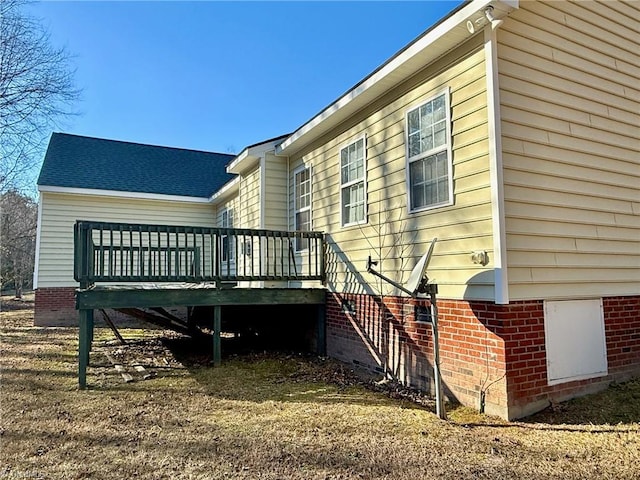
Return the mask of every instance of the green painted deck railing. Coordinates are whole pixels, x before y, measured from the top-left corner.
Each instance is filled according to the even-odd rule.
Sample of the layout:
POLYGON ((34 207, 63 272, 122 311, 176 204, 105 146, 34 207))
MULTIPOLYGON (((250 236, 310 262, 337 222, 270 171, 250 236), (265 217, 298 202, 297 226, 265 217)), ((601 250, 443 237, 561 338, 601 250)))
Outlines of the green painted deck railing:
POLYGON ((86 288, 98 282, 215 282, 260 281, 315 280, 325 282, 324 234, 320 232, 296 231, 292 232, 256 229, 222 228, 116 223, 89 221, 77 221, 74 227, 74 279, 80 283, 81 288, 86 288))

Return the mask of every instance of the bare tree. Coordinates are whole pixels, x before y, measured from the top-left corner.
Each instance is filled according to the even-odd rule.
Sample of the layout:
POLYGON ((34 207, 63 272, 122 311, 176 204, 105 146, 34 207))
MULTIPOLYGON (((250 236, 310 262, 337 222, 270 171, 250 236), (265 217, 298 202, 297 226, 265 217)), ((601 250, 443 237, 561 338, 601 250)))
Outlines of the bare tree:
POLYGON ((49 34, 38 20, 23 11, 28 0, 0 0, 0 193, 12 189, 28 187, 32 182, 35 169, 42 157, 43 147, 51 128, 57 126, 59 121, 74 114, 71 107, 79 98, 80 91, 75 88, 73 78, 75 72, 71 65, 71 57, 64 48, 56 48, 51 45, 49 34))
POLYGON ((14 190, 0 194, 0 271, 2 288, 10 287, 15 289, 16 298, 21 298, 23 287, 31 285, 34 267, 35 255, 37 210, 37 204, 29 197, 14 190))

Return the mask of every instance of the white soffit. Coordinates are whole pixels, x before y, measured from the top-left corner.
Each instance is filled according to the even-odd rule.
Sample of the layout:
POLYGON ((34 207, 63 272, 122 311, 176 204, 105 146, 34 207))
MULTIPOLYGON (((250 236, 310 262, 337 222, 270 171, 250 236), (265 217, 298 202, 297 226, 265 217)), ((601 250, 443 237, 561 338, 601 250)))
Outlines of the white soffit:
POLYGON ((518 7, 518 0, 473 0, 443 20, 395 55, 379 68, 279 144, 276 150, 278 154, 289 155, 316 139, 403 81, 407 79, 466 40, 472 35, 467 28, 467 21, 474 21, 484 16, 484 9, 490 5, 494 7, 493 14, 496 19, 502 18, 518 7))

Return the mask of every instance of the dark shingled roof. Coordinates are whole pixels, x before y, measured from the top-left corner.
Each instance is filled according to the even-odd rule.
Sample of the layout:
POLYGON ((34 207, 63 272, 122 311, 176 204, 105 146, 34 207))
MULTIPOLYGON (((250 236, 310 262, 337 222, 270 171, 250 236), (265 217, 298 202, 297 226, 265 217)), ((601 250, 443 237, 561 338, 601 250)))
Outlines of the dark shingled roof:
POLYGON ((198 197, 209 197, 235 176, 226 172, 225 166, 236 157, 234 155, 141 144, 60 133, 52 133, 37 184, 43 186, 66 187, 198 197))

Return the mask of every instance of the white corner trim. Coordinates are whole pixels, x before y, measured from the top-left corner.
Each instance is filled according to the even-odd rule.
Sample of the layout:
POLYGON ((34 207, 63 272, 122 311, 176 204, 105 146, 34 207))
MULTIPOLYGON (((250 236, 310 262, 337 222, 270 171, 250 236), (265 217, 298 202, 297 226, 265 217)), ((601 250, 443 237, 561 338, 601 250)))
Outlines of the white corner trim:
POLYGON ((38 203, 37 222, 36 238, 35 255, 35 263, 33 277, 33 290, 37 289, 38 285, 39 267, 40 246, 41 238, 42 215, 43 203, 43 197, 41 193, 38 203))
POLYGON ((111 190, 92 189, 69 187, 62 187, 42 185, 37 187, 39 192, 68 194, 73 195, 99 196, 148 200, 195 203, 209 203, 210 199, 206 197, 194 197, 175 195, 157 194, 138 192, 115 191, 111 190))
POLYGON ((490 175, 494 254, 494 270, 495 274, 494 283, 496 304, 509 304, 509 294, 505 222, 503 172, 501 132, 501 123, 498 70, 497 43, 497 32, 489 26, 484 29, 484 46, 486 70, 488 125, 490 175))
POLYGON ((258 170, 260 177, 259 181, 260 185, 259 196, 260 207, 259 218, 259 228, 264 229, 266 224, 266 153, 260 157, 259 166, 259 170, 258 170))

